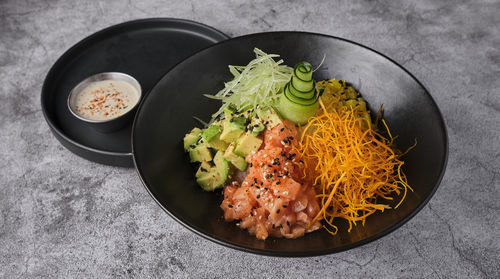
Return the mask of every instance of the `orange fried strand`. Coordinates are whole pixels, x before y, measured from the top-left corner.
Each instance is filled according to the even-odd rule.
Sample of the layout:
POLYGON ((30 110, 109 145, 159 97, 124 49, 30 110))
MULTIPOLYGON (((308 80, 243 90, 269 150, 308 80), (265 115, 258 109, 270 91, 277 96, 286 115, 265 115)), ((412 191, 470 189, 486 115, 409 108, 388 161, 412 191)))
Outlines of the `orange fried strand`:
POLYGON ((401 200, 397 203, 396 208, 400 205, 406 196, 407 190, 411 189, 401 168, 404 163, 400 158, 402 154, 393 147, 393 138, 385 121, 382 122, 387 130, 389 139, 379 133, 373 125, 366 125, 366 118, 359 117, 359 111, 344 105, 335 105, 336 99, 325 105, 320 97, 319 101, 321 106, 316 116, 303 128, 297 150, 304 164, 304 178, 310 181, 317 189, 321 209, 313 221, 324 220, 325 227, 330 233, 334 234, 339 230, 333 222, 334 218, 343 218, 349 222, 349 232, 358 220, 364 224, 366 217, 376 212, 390 209, 389 205, 379 203, 381 199, 391 199, 393 193, 399 194, 403 193, 401 200))

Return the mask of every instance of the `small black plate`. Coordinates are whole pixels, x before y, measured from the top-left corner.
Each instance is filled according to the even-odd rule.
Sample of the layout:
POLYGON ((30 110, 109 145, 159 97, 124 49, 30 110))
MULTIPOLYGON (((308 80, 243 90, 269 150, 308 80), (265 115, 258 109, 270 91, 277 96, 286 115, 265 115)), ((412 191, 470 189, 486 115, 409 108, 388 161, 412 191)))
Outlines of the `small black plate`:
POLYGON ((74 86, 84 79, 94 74, 104 72, 122 72, 130 75, 137 79, 142 87, 143 97, 165 72, 176 64, 192 54, 210 45, 229 38, 228 36, 213 28, 196 22, 181 19, 161 18, 154 18, 127 22, 104 29, 82 40, 63 54, 52 67, 47 75, 42 88, 41 103, 44 116, 56 138, 68 149, 78 155, 89 160, 108 165, 127 167, 133 167, 130 139, 132 123, 121 130, 111 133, 100 133, 87 126, 83 125, 71 115, 66 104, 69 93, 74 86))
MULTIPOLYGON (((167 73, 143 100, 135 117, 132 138, 134 159, 139 175, 150 194, 167 213, 191 230, 213 241, 234 248, 255 253, 278 256, 311 256, 339 252, 373 241, 400 227, 424 207, 436 190, 444 173, 448 154, 448 142, 445 124, 436 104, 426 89, 412 74, 384 55, 352 41, 325 35, 300 32, 274 32, 254 34, 230 39, 207 48, 181 62, 167 73), (318 66, 325 54, 325 62, 315 74, 315 80, 321 80, 331 78, 344 79, 352 83, 367 101, 371 111, 377 111, 382 103, 384 107, 384 117, 391 129, 393 135, 397 135, 396 144, 401 150, 405 150, 417 140, 419 144, 404 157, 407 178, 414 191, 409 193, 399 209, 374 214, 368 217, 364 226, 359 223, 348 233, 348 223, 341 220, 335 221, 339 228, 338 234, 333 236, 323 229, 296 239, 276 239, 258 240, 247 232, 238 228, 234 222, 223 222, 223 212, 219 206, 223 198, 220 190, 216 192, 204 192, 196 183, 194 176, 195 168, 189 161, 182 144, 183 135, 199 124, 191 116, 196 116, 208 121, 212 113, 220 107, 220 102, 203 97, 203 93, 215 93, 223 87, 223 83, 232 77, 228 70, 228 65, 245 65, 255 57, 252 51, 255 46, 268 53, 280 54, 288 66, 304 60, 318 66)), ((396 199, 389 205, 394 206, 400 199, 396 199)))

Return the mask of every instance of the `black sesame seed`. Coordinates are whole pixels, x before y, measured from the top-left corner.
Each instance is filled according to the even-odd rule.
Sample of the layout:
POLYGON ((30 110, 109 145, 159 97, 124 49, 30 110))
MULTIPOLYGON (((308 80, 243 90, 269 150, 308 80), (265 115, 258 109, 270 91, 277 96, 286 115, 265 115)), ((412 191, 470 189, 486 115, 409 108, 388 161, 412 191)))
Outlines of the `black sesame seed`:
POLYGON ((260 194, 256 196, 257 199, 261 198, 260 197, 260 194))
POLYGON ((254 182, 257 183, 258 183, 256 178, 254 178, 254 182))
POLYGON ((276 212, 278 215, 280 213, 280 209, 279 208, 276 212))
POLYGON ((283 205, 283 208, 287 208, 287 205, 283 205))
POLYGON ((284 128, 281 128, 280 131, 283 132, 284 130, 284 128))
POLYGON ((282 182, 278 181, 277 180, 276 185, 278 185, 282 182))
POLYGON ((233 208, 233 206, 232 205, 228 205, 229 208, 233 208))
POLYGON ((275 224, 274 225, 273 223, 272 228, 275 229, 275 224))
POLYGON ((249 167, 252 167, 254 165, 251 163, 250 162, 249 167))
POLYGON ((283 228, 282 224, 281 223, 279 227, 282 228, 283 228))
POLYGON ((286 222, 288 227, 289 226, 290 228, 290 224, 288 220, 286 222))
POLYGON ((280 196, 277 196, 277 199, 280 199, 280 196))
POLYGON ((251 216, 255 216, 254 215, 251 211, 250 214, 251 216))

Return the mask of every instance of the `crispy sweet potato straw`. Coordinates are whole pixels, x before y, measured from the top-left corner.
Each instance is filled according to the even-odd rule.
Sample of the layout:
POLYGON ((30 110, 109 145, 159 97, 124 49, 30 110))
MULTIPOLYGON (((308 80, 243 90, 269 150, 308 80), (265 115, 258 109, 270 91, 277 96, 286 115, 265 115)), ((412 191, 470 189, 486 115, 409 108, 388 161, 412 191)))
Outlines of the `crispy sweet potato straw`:
POLYGON ((349 222, 349 232, 359 220, 364 225, 366 217, 378 211, 383 211, 391 207, 386 204, 379 203, 380 198, 391 200, 394 192, 398 195, 402 192, 403 196, 395 207, 396 208, 404 201, 408 189, 413 191, 407 182, 406 176, 401 169, 404 163, 400 158, 402 154, 393 147, 393 138, 384 120, 382 121, 390 138, 383 137, 366 118, 359 117, 360 112, 343 105, 327 104, 328 110, 320 98, 319 100, 321 107, 316 116, 310 120, 303 130, 297 150, 304 163, 304 178, 309 180, 317 189, 321 210, 310 224, 323 219, 327 225, 323 226, 332 234, 337 234, 338 228, 333 222, 335 218, 343 218, 349 222))

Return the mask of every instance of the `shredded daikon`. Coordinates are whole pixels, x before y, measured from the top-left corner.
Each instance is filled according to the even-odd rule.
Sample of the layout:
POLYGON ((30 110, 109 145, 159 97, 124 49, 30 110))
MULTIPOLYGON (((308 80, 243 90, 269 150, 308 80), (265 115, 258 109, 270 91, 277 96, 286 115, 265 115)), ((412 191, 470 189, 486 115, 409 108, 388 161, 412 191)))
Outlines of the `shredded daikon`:
POLYGON ((214 99, 221 100, 223 103, 220 109, 212 115, 212 119, 209 124, 211 124, 223 113, 225 108, 231 104, 235 105, 239 111, 255 108, 258 106, 264 109, 271 107, 281 93, 282 95, 284 85, 290 80, 293 70, 290 66, 282 65, 284 61, 281 59, 275 62, 274 58, 280 57, 276 54, 268 54, 257 48, 253 48, 256 58, 250 62, 247 66, 236 66, 230 65, 229 70, 235 79, 225 83, 225 87, 216 94, 212 95, 205 94, 205 96, 214 99))

